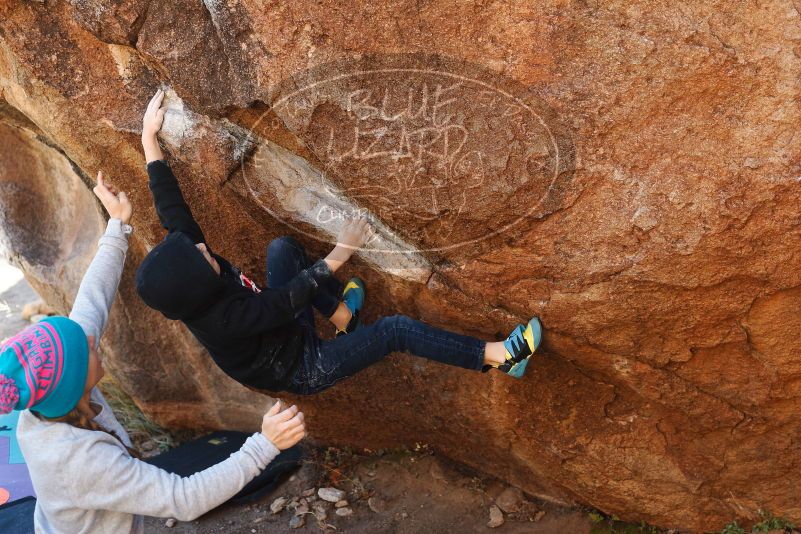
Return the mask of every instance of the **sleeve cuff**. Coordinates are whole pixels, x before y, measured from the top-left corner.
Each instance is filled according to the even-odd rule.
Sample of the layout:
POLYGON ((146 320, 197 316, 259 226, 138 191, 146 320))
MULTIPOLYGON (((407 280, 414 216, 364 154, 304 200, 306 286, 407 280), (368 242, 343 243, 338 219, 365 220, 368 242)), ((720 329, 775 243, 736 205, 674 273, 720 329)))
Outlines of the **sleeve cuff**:
POLYGON ((289 291, 290 304, 293 310, 297 313, 310 302, 318 289, 319 285, 333 274, 324 260, 319 260, 311 266, 301 271, 292 279, 287 287, 289 291))
POLYGON ((323 259, 319 259, 311 266, 307 269, 309 273, 316 283, 318 284, 331 277, 333 274, 328 265, 323 259))
POLYGON ((146 164, 146 168, 149 169, 153 166, 157 166, 162 165, 168 167, 169 167, 169 163, 166 159, 163 159, 159 160, 154 160, 146 164))
POLYGON ((121 249, 125 253, 128 247, 128 238, 132 230, 132 228, 128 225, 123 223, 120 219, 113 218, 108 221, 105 233, 103 235, 100 239, 99 244, 106 244, 114 246, 121 249))
POLYGON ((262 433, 259 432, 255 433, 248 439, 258 451, 260 457, 264 463, 265 466, 273 460, 277 456, 280 454, 280 450, 267 438, 262 433))

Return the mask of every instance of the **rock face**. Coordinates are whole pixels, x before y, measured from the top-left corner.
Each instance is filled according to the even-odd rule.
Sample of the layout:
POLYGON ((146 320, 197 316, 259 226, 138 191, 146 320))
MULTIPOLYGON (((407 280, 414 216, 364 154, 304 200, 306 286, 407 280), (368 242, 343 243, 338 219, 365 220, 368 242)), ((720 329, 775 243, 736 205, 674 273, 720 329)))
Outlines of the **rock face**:
POLYGON ((224 377, 184 328, 145 308, 132 289, 134 267, 162 236, 149 196, 139 143, 141 113, 156 87, 169 88, 162 141, 211 246, 256 278, 263 278, 265 245, 275 236, 292 233, 315 254, 325 253, 344 213, 367 208, 378 220, 379 238, 341 274, 360 274, 371 288, 366 318, 398 312, 490 340, 537 314, 547 329, 542 353, 521 382, 490 374, 471 374, 398 354, 316 397, 299 399, 314 438, 326 443, 378 448, 423 442, 538 496, 587 503, 626 519, 697 530, 718 529, 733 518, 748 520, 760 509, 801 521, 795 472, 801 464, 801 281, 799 86, 801 15, 792 2, 671 4, 656 1, 508 3, 317 2, 88 0, 6 1, 0 3, 0 244, 52 306, 67 311, 103 226, 103 215, 90 193, 91 178, 100 168, 135 201, 135 235, 104 347, 108 368, 143 409, 165 425, 254 429, 267 399, 224 377))

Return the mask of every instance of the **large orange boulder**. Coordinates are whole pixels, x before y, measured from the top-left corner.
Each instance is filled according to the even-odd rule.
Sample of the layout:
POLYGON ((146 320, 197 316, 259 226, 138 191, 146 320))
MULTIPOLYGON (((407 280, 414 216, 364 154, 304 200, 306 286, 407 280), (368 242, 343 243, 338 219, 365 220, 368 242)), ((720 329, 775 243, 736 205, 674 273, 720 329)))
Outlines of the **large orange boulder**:
POLYGON ((315 397, 296 399, 307 413, 312 436, 320 442, 376 449, 423 443, 544 498, 589 504, 621 518, 692 530, 715 530, 736 517, 747 521, 763 509, 801 522, 796 473, 801 462, 801 246, 799 99, 801 16, 792 3, 772 1, 757 4, 553 1, 532 5, 509 2, 317 2, 88 0, 0 1, 0 7, 0 246, 51 304, 66 312, 103 226, 103 214, 90 192, 92 177, 101 168, 136 204, 131 252, 103 348, 109 370, 145 411, 165 425, 199 428, 254 428, 267 399, 223 376, 185 328, 144 307, 133 289, 134 267, 163 235, 152 206, 139 144, 141 113, 156 88, 166 87, 168 111, 161 137, 183 189, 212 246, 256 279, 264 276, 265 245, 275 236, 293 233, 317 256, 326 252, 345 214, 368 209, 376 219, 377 238, 341 275, 360 274, 370 286, 367 318, 398 312, 491 340, 537 314, 547 330, 542 351, 523 380, 451 369, 399 354, 315 397))

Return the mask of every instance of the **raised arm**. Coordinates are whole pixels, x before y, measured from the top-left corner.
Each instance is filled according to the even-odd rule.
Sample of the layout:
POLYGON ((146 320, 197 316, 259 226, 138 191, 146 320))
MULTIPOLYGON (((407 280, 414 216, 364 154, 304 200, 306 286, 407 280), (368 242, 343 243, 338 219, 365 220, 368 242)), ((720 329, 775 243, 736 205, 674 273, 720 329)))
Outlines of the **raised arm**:
POLYGON ((161 107, 165 92, 159 90, 150 101, 143 118, 142 143, 145 155, 149 180, 149 187, 153 196, 156 210, 162 226, 170 232, 180 231, 188 235, 196 243, 205 243, 205 238, 182 194, 180 187, 170 167, 164 157, 157 138, 157 134, 162 125, 166 108, 161 107))
POLYGON ((178 183, 168 163, 162 159, 148 163, 147 168, 149 179, 149 187, 153 196, 157 213, 163 227, 171 233, 179 231, 188 235, 195 244, 205 243, 205 237, 199 225, 195 220, 189 207, 184 199, 178 183))
POLYGON ((294 406, 283 410, 280 401, 272 406, 262 421, 262 431, 250 437, 240 450, 222 462, 188 477, 181 477, 131 457, 110 437, 93 443, 86 453, 92 458, 81 471, 80 480, 71 481, 66 489, 76 506, 88 509, 101 509, 159 517, 172 517, 182 521, 190 521, 220 505, 232 497, 260 472, 283 450, 292 446, 305 436, 304 415, 294 406))
POLYGON ((104 206, 110 217, 105 232, 99 241, 98 249, 82 280, 72 309, 69 317, 82 327, 87 336, 93 336, 97 343, 107 323, 109 311, 113 302, 121 275, 128 246, 129 222, 133 208, 124 192, 117 192, 114 187, 106 184, 101 171, 94 192, 104 206))

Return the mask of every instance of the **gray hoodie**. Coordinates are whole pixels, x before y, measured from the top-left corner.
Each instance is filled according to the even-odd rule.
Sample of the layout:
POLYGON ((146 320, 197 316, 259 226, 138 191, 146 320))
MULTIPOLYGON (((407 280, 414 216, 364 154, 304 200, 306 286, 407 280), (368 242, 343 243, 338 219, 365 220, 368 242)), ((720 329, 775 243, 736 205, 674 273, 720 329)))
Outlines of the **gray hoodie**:
MULTIPOLYGON (((240 450, 221 463, 188 477, 180 477, 131 457, 119 441, 107 433, 81 429, 65 423, 42 421, 26 409, 21 413, 17 430, 17 437, 38 498, 35 513, 36 532, 81 533, 110 533, 143 532, 143 515, 174 518, 189 521, 220 505, 238 492, 279 454, 279 450, 259 432, 251 436, 240 450)), ((98 340, 105 326, 121 275, 128 243, 120 221, 112 218, 99 242, 99 249, 81 283, 70 317, 82 327, 87 336, 92 335, 98 340)), ((130 438, 115 417, 99 390, 95 387, 90 398, 101 409, 95 421, 107 430, 112 430, 130 446, 130 438)))

